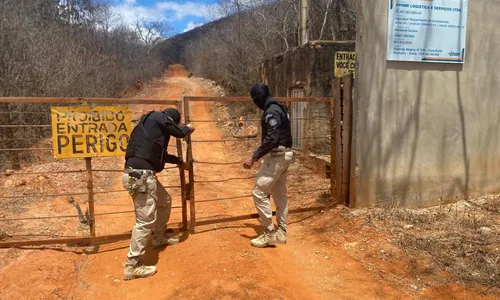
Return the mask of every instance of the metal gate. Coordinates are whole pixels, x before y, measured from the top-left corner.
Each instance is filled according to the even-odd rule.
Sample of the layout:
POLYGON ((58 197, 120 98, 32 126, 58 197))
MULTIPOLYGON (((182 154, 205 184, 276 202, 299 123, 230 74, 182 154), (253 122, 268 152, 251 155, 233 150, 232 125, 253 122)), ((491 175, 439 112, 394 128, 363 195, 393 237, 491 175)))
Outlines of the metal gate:
MULTIPOLYGON (((186 193, 190 205, 191 213, 191 231, 194 231, 195 227, 211 224, 215 224, 232 221, 259 217, 256 213, 239 216, 233 216, 225 218, 220 218, 221 211, 218 215, 209 216, 205 216, 199 221, 195 220, 200 216, 194 211, 206 203, 211 202, 215 202, 245 200, 251 200, 252 194, 232 195, 228 197, 218 195, 213 198, 199 199, 195 190, 205 190, 206 184, 214 184, 224 182, 231 186, 231 182, 239 180, 250 180, 255 178, 255 176, 247 177, 229 178, 223 177, 216 180, 209 180, 197 177, 194 171, 194 164, 200 168, 206 165, 215 167, 237 165, 241 165, 244 161, 201 161, 196 159, 196 149, 193 151, 193 144, 202 144, 203 147, 197 149, 214 149, 218 144, 237 143, 242 143, 252 141, 258 143, 260 139, 254 138, 245 138, 244 140, 236 138, 224 139, 205 139, 201 135, 189 137, 187 141, 187 147, 190 164, 188 189, 186 193)), ((291 124, 293 128, 294 140, 298 141, 297 148, 306 140, 318 139, 331 144, 332 150, 335 144, 335 140, 330 138, 330 135, 320 136, 304 136, 304 131, 301 127, 302 122, 309 119, 304 117, 303 109, 306 103, 314 103, 325 102, 330 104, 332 110, 337 101, 332 98, 325 97, 321 98, 293 97, 276 97, 277 102, 289 103, 292 108, 291 119, 291 124)), ((212 122, 224 124, 231 123, 231 120, 208 120, 192 119, 190 111, 190 107, 195 104, 202 102, 242 102, 251 103, 251 99, 246 97, 184 97, 184 115, 187 123, 207 123, 212 122)), ((288 194, 311 194, 322 190, 320 186, 312 186, 306 190, 289 191, 288 194)), ((321 206, 302 208, 291 208, 290 212, 318 211, 329 206, 321 206)), ((335 176, 330 176, 330 184, 324 191, 334 196, 335 184, 335 176)), ((299 151, 296 156, 298 160, 309 159, 308 155, 299 151)), ((317 175, 318 171, 304 171, 298 172, 302 175, 317 175)), ((336 122, 333 117, 328 122, 329 126, 333 129, 336 122)), ((258 122, 261 118, 246 119, 246 121, 258 122)), ((304 91, 298 91, 293 95, 299 95, 304 91)), ((288 175, 299 175, 292 172, 288 175)), ((221 174, 225 175, 224 171, 220 171, 221 174)), ((223 190, 219 191, 222 195, 223 190)), ((333 165, 333 161, 329 162, 333 165)))
MULTIPOLYGON (((58 149, 54 132, 65 129, 51 117, 53 111, 66 107, 75 110, 74 118, 83 116, 82 110, 88 109, 92 111, 105 105, 112 108, 123 107, 132 112, 136 111, 137 117, 146 112, 135 108, 137 104, 143 105, 174 106, 181 110, 182 104, 178 101, 162 100, 69 98, 0 98, 0 140, 4 145, 0 151, 0 177, 5 185, 9 183, 12 187, 4 190, 3 185, 0 200, 4 208, 10 208, 20 204, 32 202, 44 206, 56 199, 66 199, 63 212, 56 213, 51 209, 44 209, 40 207, 37 216, 25 215, 22 205, 17 211, 10 212, 6 210, 2 211, 0 219, 0 248, 65 243, 86 243, 125 239, 130 238, 131 232, 112 233, 106 228, 100 227, 98 218, 123 215, 133 215, 134 211, 129 207, 121 210, 105 201, 116 197, 107 195, 128 195, 124 188, 113 188, 108 185, 96 186, 96 178, 105 179, 123 174, 122 161, 113 169, 101 167, 99 162, 108 158, 91 156, 59 159, 52 163, 64 165, 66 169, 62 170, 57 166, 53 168, 51 163, 58 149), (72 220, 64 229, 40 233, 40 228, 47 227, 72 220), (37 182, 47 181, 49 177, 54 184, 41 184, 40 189, 33 189, 37 182), (44 164, 38 165, 32 161, 38 157, 44 157, 44 164), (72 182, 66 185, 60 186, 64 178, 73 178, 72 182), (67 228, 79 227, 78 232, 71 231, 67 228), (9 170, 21 167, 21 170, 9 170), (33 184, 28 187, 28 181, 33 184), (22 186, 27 187, 21 191, 22 186)), ((187 205, 185 194, 186 186, 183 170, 177 171, 178 167, 169 167, 171 176, 180 177, 179 182, 165 187, 171 190, 176 204, 171 208, 180 214, 173 214, 180 222, 169 227, 181 230, 188 230, 187 205)), ((89 138, 73 143, 80 154, 83 149, 99 149, 99 144, 89 144, 89 138)), ((100 146, 110 149, 125 148, 127 144, 110 144, 109 136, 100 138, 100 146)), ((77 130, 90 123, 78 123, 75 119, 74 123, 68 123, 69 132, 77 130)), ((171 150, 181 156, 183 152, 181 140, 177 139, 171 150)), ((119 132, 113 129, 112 136, 117 137, 119 132)))
MULTIPOLYGON (((301 141, 305 139, 329 139, 331 146, 331 160, 332 172, 328 189, 332 198, 338 203, 353 205, 349 200, 354 182, 351 178, 351 147, 352 97, 353 79, 351 74, 343 78, 333 80, 333 98, 305 98, 301 97, 283 98, 278 97, 277 101, 290 103, 293 111, 292 124, 294 130, 295 140, 301 141), (313 136, 304 137, 300 132, 301 121, 305 120, 303 112, 303 104, 313 102, 325 102, 330 103, 330 125, 331 133, 329 137, 313 136)), ((204 220, 196 221, 196 204, 201 205, 207 202, 224 201, 238 199, 248 199, 251 195, 235 195, 229 198, 195 199, 195 184, 209 184, 250 179, 254 178, 223 178, 211 181, 197 181, 194 172, 194 164, 223 165, 241 164, 241 161, 229 162, 201 162, 193 159, 193 143, 226 143, 230 141, 243 142, 239 139, 201 140, 187 137, 187 149, 183 155, 181 141, 177 139, 177 146, 173 145, 179 156, 183 156, 189 164, 188 179, 184 175, 184 171, 180 170, 179 175, 171 174, 179 177, 180 184, 167 187, 173 189, 178 189, 178 205, 173 207, 182 210, 178 218, 182 221, 177 229, 188 230, 188 208, 190 217, 190 230, 194 232, 196 225, 204 225, 251 218, 257 218, 258 214, 252 214, 240 216, 233 216, 223 219, 216 216, 209 216, 204 220)), ((106 211, 100 212, 100 207, 94 196, 109 193, 122 193, 126 190, 96 190, 93 184, 93 174, 101 172, 112 173, 120 173, 124 170, 105 170, 93 167, 91 163, 91 158, 87 158, 84 169, 80 169, 52 172, 57 174, 80 173, 86 174, 86 184, 84 192, 71 189, 68 193, 54 194, 12 195, 1 195, 2 199, 16 199, 37 197, 42 198, 64 196, 86 197, 89 210, 87 217, 90 226, 88 236, 67 236, 56 238, 15 240, 0 241, 0 248, 33 245, 106 241, 121 239, 126 239, 130 236, 130 232, 108 235, 96 235, 95 215, 132 214, 134 210, 122 211, 106 211)), ((121 105, 136 104, 176 105, 179 110, 183 110, 186 122, 220 122, 212 120, 193 120, 190 116, 190 102, 251 102, 251 98, 241 97, 184 97, 184 108, 179 101, 155 100, 108 99, 4 98, 0 98, 0 103, 42 103, 72 105, 107 104, 117 104, 121 105)), ((42 217, 8 218, 0 218, 0 222, 38 221, 42 222, 53 219, 77 219, 79 215, 50 215, 42 217)), ((42 148, 36 148, 32 146, 28 148, 14 148, 0 149, 7 152, 42 151, 52 151, 52 147, 42 148)), ((9 176, 28 174, 36 176, 46 174, 51 171, 45 170, 30 172, 5 172, 0 175, 9 176)), ((28 125, 18 125, 6 123, 0 124, 2 128, 24 127, 28 128, 41 127, 50 127, 50 124, 28 125)), ((291 208, 290 212, 298 212, 320 210, 325 207, 291 208)), ((293 191, 289 193, 304 193, 317 192, 319 188, 314 189, 293 191)), ((15 139, 16 135, 11 134, 5 138, 15 139)), ((253 140, 258 142, 258 138, 249 138, 245 140, 253 140)), ((295 91, 293 95, 300 95, 301 91, 295 91)), ((19 114, 27 113, 20 110, 19 114)))
MULTIPOLYGON (((290 106, 291 106, 290 112, 293 143, 292 147, 295 149, 302 150, 304 149, 304 139, 302 139, 304 135, 304 114, 305 102, 292 102, 290 106)), ((302 98, 306 95, 304 89, 293 89, 291 92, 291 98, 302 98)))

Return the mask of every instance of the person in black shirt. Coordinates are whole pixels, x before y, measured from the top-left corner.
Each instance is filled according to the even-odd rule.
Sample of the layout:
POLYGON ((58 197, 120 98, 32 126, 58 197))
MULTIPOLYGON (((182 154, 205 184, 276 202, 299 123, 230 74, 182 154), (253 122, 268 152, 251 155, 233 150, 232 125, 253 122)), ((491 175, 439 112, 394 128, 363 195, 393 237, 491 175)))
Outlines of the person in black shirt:
POLYGON ((262 138, 261 145, 243 165, 245 169, 250 169, 257 160, 264 157, 262 165, 256 179, 253 191, 253 199, 262 224, 264 228, 264 232, 258 237, 251 240, 251 245, 258 247, 265 247, 273 245, 277 242, 285 245, 287 237, 287 228, 288 200, 286 194, 287 171, 293 159, 291 130, 289 116, 286 107, 277 102, 271 95, 268 86, 262 83, 258 83, 252 87, 250 93, 254 103, 260 109, 264 111, 261 121, 262 133, 262 138), (269 196, 272 195, 277 209, 276 214, 278 226, 276 231, 272 221, 272 209, 269 196))
POLYGON ((135 209, 136 223, 133 229, 129 250, 126 261, 124 273, 124 280, 147 277, 156 274, 156 267, 142 265, 140 259, 144 254, 147 241, 153 231, 153 247, 159 247, 178 243, 179 237, 167 237, 166 232, 171 209, 171 197, 158 180, 156 174, 162 171, 166 163, 175 164, 182 168, 186 169, 186 165, 181 158, 171 155, 167 151, 170 138, 183 138, 190 134, 194 131, 194 127, 189 124, 185 126, 179 126, 181 117, 179 111, 170 107, 162 112, 152 111, 142 116, 132 133, 127 147, 125 159, 125 169, 122 179, 123 186, 133 198, 135 209))

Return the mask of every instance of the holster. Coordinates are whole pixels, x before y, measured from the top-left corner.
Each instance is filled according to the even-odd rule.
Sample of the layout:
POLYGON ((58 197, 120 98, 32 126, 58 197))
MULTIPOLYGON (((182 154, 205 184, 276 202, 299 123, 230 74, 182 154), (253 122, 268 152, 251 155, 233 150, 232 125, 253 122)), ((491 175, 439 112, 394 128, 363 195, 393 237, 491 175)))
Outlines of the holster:
POLYGON ((129 176, 128 183, 128 187, 127 189, 130 195, 134 195, 137 191, 143 193, 147 192, 147 177, 145 174, 141 174, 140 178, 133 177, 130 173, 129 176))

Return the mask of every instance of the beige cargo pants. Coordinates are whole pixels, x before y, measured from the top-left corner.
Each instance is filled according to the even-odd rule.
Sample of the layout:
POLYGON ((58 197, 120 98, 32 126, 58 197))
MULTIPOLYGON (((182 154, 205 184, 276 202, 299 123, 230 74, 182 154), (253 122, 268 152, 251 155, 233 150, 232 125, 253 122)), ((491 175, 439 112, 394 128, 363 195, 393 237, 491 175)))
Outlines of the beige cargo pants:
POLYGON ((271 195, 276 205, 276 215, 278 226, 286 230, 287 223, 288 207, 287 191, 286 186, 288 169, 293 159, 293 151, 287 152, 273 153, 268 154, 264 159, 261 167, 258 173, 253 190, 253 200, 261 222, 265 229, 269 231, 274 231, 274 226, 272 220, 272 208, 270 200, 271 195))
MULTIPOLYGON (((145 248, 150 235, 153 230, 153 239, 160 241, 165 238, 167 227, 167 223, 170 217, 171 211, 171 197, 154 175, 145 176, 142 185, 146 185, 143 193, 137 188, 132 196, 134 203, 136 222, 132 232, 129 251, 127 255, 126 266, 134 266, 138 263, 145 252, 145 248)), ((122 177, 123 187, 128 190, 130 176, 125 172, 122 177)), ((141 172, 147 170, 138 170, 134 170, 141 172)))

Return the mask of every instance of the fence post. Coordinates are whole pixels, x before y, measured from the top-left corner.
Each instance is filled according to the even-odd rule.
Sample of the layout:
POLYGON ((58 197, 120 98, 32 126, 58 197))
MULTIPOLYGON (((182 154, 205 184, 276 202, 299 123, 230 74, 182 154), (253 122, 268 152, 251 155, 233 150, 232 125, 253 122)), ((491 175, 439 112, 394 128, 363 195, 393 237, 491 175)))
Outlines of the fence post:
POLYGON ((333 88, 334 102, 333 106, 334 114, 334 120, 335 130, 334 135, 333 166, 335 182, 334 183, 335 188, 332 196, 338 203, 342 202, 341 184, 342 178, 342 104, 343 100, 342 89, 342 78, 336 78, 333 82, 333 88))
POLYGON ((336 176, 335 167, 335 122, 336 124, 335 115, 335 105, 338 100, 336 93, 336 79, 332 81, 333 96, 330 102, 330 195, 333 200, 335 197, 335 174, 336 176))
POLYGON ((93 238, 95 235, 95 222, 94 201, 93 185, 92 166, 92 159, 91 157, 87 157, 86 159, 85 157, 86 165, 87 179, 88 201, 89 210, 90 218, 89 222, 90 230, 90 234, 93 238))
MULTIPOLYGON (((189 170, 188 174, 189 178, 189 183, 187 187, 187 198, 190 202, 190 223, 191 221, 190 231, 193 232, 195 231, 196 222, 195 211, 195 206, 194 183, 194 165, 192 153, 192 144, 191 135, 188 135, 186 139, 187 145, 186 153, 187 155, 187 162, 189 165, 189 170)), ((186 97, 184 97, 184 114, 186 123, 190 123, 189 99, 186 97)))
MULTIPOLYGON (((180 181, 181 185, 181 190, 182 212, 182 230, 186 232, 188 228, 187 211, 186 188, 186 186, 185 173, 183 168, 179 168, 180 181)), ((178 156, 178 157, 183 158, 183 155, 182 144, 180 139, 176 139, 177 152, 178 156)), ((177 107, 178 111, 182 113, 182 103, 178 101, 177 107)))
POLYGON ((342 113, 343 117, 342 124, 342 184, 341 182, 342 190, 342 200, 345 205, 350 206, 350 197, 349 193, 350 187, 350 178, 351 156, 351 148, 352 136, 351 132, 352 122, 352 98, 353 80, 353 76, 351 72, 350 74, 346 75, 343 80, 344 84, 343 89, 343 104, 342 113))

